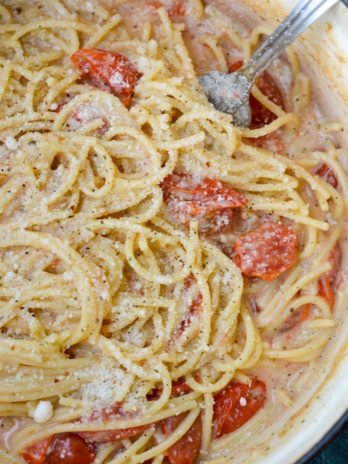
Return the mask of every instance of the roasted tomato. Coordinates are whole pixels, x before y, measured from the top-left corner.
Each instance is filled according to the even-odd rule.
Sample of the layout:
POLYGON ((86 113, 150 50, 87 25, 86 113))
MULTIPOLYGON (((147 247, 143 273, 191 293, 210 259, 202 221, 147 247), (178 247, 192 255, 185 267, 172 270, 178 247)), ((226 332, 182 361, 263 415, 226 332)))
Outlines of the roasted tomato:
POLYGON ((219 438, 234 431, 243 425, 257 413, 261 409, 265 402, 266 398, 266 386, 264 382, 254 379, 250 385, 246 385, 242 383, 232 381, 222 390, 214 396, 214 404, 213 427, 214 437, 219 438))
POLYGON ((331 264, 331 268, 329 271, 319 278, 319 295, 327 300, 331 310, 333 310, 335 303, 335 289, 338 271, 339 271, 341 260, 341 254, 340 249, 338 244, 331 250, 328 260, 331 264))
POLYGON ((66 433, 64 434, 60 434, 55 436, 51 449, 47 457, 45 464, 93 464, 96 456, 96 450, 94 445, 85 441, 82 437, 74 433, 66 433))
POLYGON ((46 457, 53 441, 53 437, 49 437, 42 440, 26 448, 21 454, 24 460, 29 464, 46 464, 46 457))
MULTIPOLYGON (((202 311, 202 307, 203 299, 201 292, 198 292, 194 298, 185 315, 180 324, 174 333, 169 343, 169 348, 176 344, 175 343, 190 325, 194 318, 200 315, 202 311)), ((193 275, 189 275, 185 280, 184 285, 186 291, 192 288, 196 281, 193 275)))
POLYGON ((338 181, 336 176, 334 172, 327 164, 323 163, 320 163, 314 170, 314 174, 318 176, 325 181, 331 185, 332 187, 337 188, 338 184, 338 181))
MULTIPOLYGON (((133 437, 141 433, 150 428, 152 424, 145 425, 114 430, 98 431, 93 431, 79 432, 79 435, 90 442, 101 444, 104 443, 108 443, 133 437)), ((115 403, 115 404, 100 411, 93 412, 90 419, 92 420, 99 420, 106 421, 112 419, 132 417, 132 414, 123 410, 122 403, 115 403)))
POLYGON ((71 58, 74 65, 78 68, 82 80, 102 90, 105 90, 120 98, 120 99, 127 108, 130 105, 134 90, 136 84, 141 75, 134 67, 127 58, 120 54, 108 51, 96 49, 81 49, 73 54, 71 58))
MULTIPOLYGON (((192 391, 190 387, 186 384, 184 380, 180 379, 179 380, 173 381, 172 385, 171 398, 182 396, 191 392, 192 391)), ((148 401, 149 400, 154 400, 158 399, 161 395, 162 391, 162 387, 157 387, 151 391, 147 396, 148 401)))
POLYGON ((286 332, 292 329, 298 325, 299 324, 305 322, 308 318, 311 312, 312 306, 312 304, 308 303, 292 313, 290 315, 285 321, 280 331, 281 332, 286 332))
MULTIPOLYGON (((282 108, 285 109, 284 100, 281 92, 275 81, 269 73, 265 70, 257 80, 256 83, 260 90, 268 99, 282 108)), ((250 95, 251 119, 250 129, 255 129, 260 128, 274 121, 278 117, 265 107, 252 95, 250 95)), ((282 152, 284 148, 280 132, 277 131, 273 133, 262 137, 252 139, 248 139, 249 143, 259 147, 264 148, 277 153, 282 152)), ((230 65, 230 71, 233 72, 239 69, 243 65, 243 61, 239 60, 230 65)))
POLYGON ((174 20, 179 18, 185 16, 186 12, 186 10, 184 0, 173 0, 172 5, 169 9, 168 12, 169 17, 174 20))
POLYGON ((162 183, 162 188, 168 212, 172 219, 183 225, 187 226, 191 220, 197 219, 199 225, 200 231, 208 234, 222 232, 228 230, 231 226, 233 214, 233 209, 246 205, 247 201, 244 196, 225 183, 217 180, 208 178, 196 179, 192 176, 187 174, 173 174, 166 177, 162 183))
POLYGON ((63 433, 45 439, 28 448, 22 452, 22 456, 28 464, 93 464, 96 456, 96 450, 94 445, 85 441, 82 437, 75 433, 63 433))
MULTIPOLYGON (((201 417, 199 415, 187 433, 167 450, 167 458, 170 464, 193 464, 199 453, 201 442, 202 430, 201 417)), ((181 423, 185 419, 186 413, 184 413, 177 416, 173 416, 166 419, 161 422, 162 433, 167 437, 171 435, 181 423)))
POLYGON ((269 281, 273 280, 283 272, 295 265, 297 261, 297 238, 294 231, 282 225, 269 222, 249 232, 242 234, 236 242, 234 250, 234 260, 245 276, 254 277, 258 277, 269 281))
MULTIPOLYGON (((272 102, 284 109, 284 102, 282 94, 274 79, 272 77, 267 71, 264 71, 257 80, 256 84, 262 93, 272 102)), ((262 127, 274 121, 277 117, 276 115, 266 108, 254 97, 250 94, 250 103, 252 116, 251 121, 250 128, 254 129, 262 127)), ((233 72, 242 67, 243 61, 240 60, 230 65, 230 71, 233 72)))
MULTIPOLYGON (((184 0, 173 0, 172 5, 167 8, 168 16, 169 14, 170 19, 174 21, 179 19, 183 17, 185 15, 186 11, 184 0)), ((152 10, 155 11, 160 8, 164 6, 160 1, 156 0, 148 2, 146 2, 145 6, 148 10, 152 10)))

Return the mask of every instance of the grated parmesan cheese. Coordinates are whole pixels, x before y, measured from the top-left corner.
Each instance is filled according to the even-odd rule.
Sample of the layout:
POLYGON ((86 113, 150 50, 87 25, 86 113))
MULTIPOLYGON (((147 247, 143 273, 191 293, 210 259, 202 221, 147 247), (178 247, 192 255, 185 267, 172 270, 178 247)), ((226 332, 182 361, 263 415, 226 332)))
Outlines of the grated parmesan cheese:
POLYGON ((13 136, 10 136, 6 138, 4 143, 7 148, 11 150, 15 150, 17 148, 18 144, 16 140, 13 136))
POLYGON ((77 374, 82 381, 82 385, 80 389, 79 394, 84 404, 89 404, 92 409, 100 410, 115 403, 123 400, 131 385, 133 380, 133 376, 117 366, 112 360, 107 360, 97 366, 93 366, 92 373, 90 367, 84 371, 77 374))

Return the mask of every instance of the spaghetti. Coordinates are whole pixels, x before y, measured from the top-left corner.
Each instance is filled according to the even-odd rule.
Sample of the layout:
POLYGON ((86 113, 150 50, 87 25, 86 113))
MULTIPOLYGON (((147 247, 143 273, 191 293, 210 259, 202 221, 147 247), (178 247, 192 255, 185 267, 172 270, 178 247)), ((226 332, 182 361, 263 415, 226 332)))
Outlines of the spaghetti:
POLYGON ((258 426, 264 417, 296 404, 297 394, 263 374, 269 369, 299 377, 328 343, 335 325, 335 298, 340 262, 339 240, 348 182, 332 138, 324 135, 320 146, 302 154, 298 135, 303 131, 302 113, 310 120, 310 83, 299 67, 295 53, 290 50, 286 65, 291 75, 291 91, 286 95, 269 73, 265 73, 252 91, 253 123, 247 130, 236 129, 230 116, 217 111, 206 101, 196 77, 207 68, 236 69, 257 44, 265 28, 257 28, 246 38, 226 17, 209 5, 205 9, 199 0, 185 2, 96 2, 72 0, 20 1, 4 0, 0 6, 0 223, 0 360, 0 414, 3 426, 0 459, 13 463, 169 463, 218 462, 228 443, 240 441, 244 429, 258 426), (206 60, 199 63, 202 49, 206 60))

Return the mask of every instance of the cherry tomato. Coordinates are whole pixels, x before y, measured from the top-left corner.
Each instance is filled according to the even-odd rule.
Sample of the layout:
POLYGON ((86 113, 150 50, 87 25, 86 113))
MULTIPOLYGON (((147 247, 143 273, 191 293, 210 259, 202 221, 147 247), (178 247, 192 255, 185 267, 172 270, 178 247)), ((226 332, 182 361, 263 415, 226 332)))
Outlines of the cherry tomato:
POLYGON ((55 436, 51 449, 44 464, 91 464, 94 462, 96 455, 96 450, 94 445, 85 441, 82 437, 74 433, 67 433, 61 434, 55 436))
POLYGON ((332 187, 337 188, 338 185, 338 181, 336 176, 334 172, 327 164, 324 163, 320 163, 315 169, 313 173, 317 175, 332 186, 332 187))
MULTIPOLYGON (((192 391, 190 387, 185 383, 183 379, 178 379, 180 380, 173 381, 172 385, 171 398, 182 396, 191 392, 192 391)), ((159 398, 162 392, 162 388, 161 387, 157 387, 151 391, 147 396, 148 401, 149 400, 154 400, 159 398)))
POLYGON ((335 303, 335 286, 337 278, 337 274, 339 270, 341 261, 341 255, 340 248, 338 244, 331 250, 328 260, 331 264, 331 268, 329 271, 319 278, 319 295, 327 300, 328 303, 331 310, 333 310, 335 303))
MULTIPOLYGON (((97 443, 97 444, 108 443, 133 437, 143 432, 152 426, 152 424, 145 424, 147 425, 138 426, 115 430, 93 431, 79 432, 79 435, 90 442, 97 443)), ((99 411, 94 411, 90 418, 91 421, 96 420, 94 421, 100 420, 105 421, 116 418, 132 417, 134 415, 122 409, 122 403, 118 402, 110 406, 99 411)))
POLYGON ((134 90, 135 84, 141 75, 133 66, 127 58, 120 54, 108 51, 96 49, 81 49, 73 54, 71 58, 74 65, 78 68, 82 80, 102 90, 105 90, 119 97, 126 107, 130 105, 134 90))
POLYGON ((183 381, 177 380, 178 381, 174 381, 172 385, 172 390, 171 397, 179 397, 189 393, 192 391, 190 387, 183 381))
POLYGON ((169 9, 168 12, 169 17, 173 20, 177 19, 178 17, 182 17, 186 14, 186 10, 184 1, 182 0, 173 0, 172 5, 169 9))
POLYGON ((154 11, 162 7, 163 7, 163 3, 157 0, 153 0, 155 1, 146 2, 145 4, 145 8, 149 10, 154 10, 154 11))
MULTIPOLYGON (((268 99, 282 108, 285 109, 284 100, 281 92, 275 81, 269 73, 265 70, 257 80, 256 83, 260 90, 268 99)), ((265 107, 252 95, 250 95, 251 119, 250 129, 256 129, 262 127, 274 121, 278 117, 265 107)), ((265 136, 253 139, 248 139, 249 143, 258 147, 268 149, 268 150, 276 153, 280 153, 284 151, 284 147, 280 132, 277 131, 265 136)), ((239 60, 230 65, 230 71, 233 72, 239 70, 243 65, 243 61, 239 60)))
POLYGON ((239 382, 230 382, 224 389, 217 393, 214 397, 213 433, 215 438, 219 438, 234 431, 243 425, 249 420, 261 409, 265 402, 266 398, 266 386, 264 382, 254 379, 250 386, 239 382))
POLYGON ((26 448, 21 454, 24 460, 29 464, 46 464, 46 457, 53 440, 53 437, 48 437, 26 448))
MULTIPOLYGON (((201 444, 202 428, 201 419, 200 414, 186 434, 169 448, 167 451, 167 458, 170 464, 192 464, 198 456, 201 444)), ((162 433, 167 437, 171 435, 181 423, 185 419, 186 413, 184 413, 177 416, 170 417, 161 422, 162 433)))
MULTIPOLYGON (((284 102, 282 94, 274 79, 272 77, 267 71, 264 71, 257 80, 256 84, 262 93, 271 101, 284 109, 284 102)), ((259 128, 270 123, 278 117, 265 107, 254 97, 250 94, 250 103, 252 116, 250 128, 253 129, 259 128)), ((242 67, 244 61, 240 60, 230 64, 230 71, 233 72, 242 67)))
POLYGON ((75 109, 71 114, 71 118, 77 123, 78 127, 82 127, 87 124, 97 119, 101 119, 103 121, 103 125, 97 129, 98 135, 104 135, 108 130, 110 126, 105 116, 99 113, 96 107, 87 103, 80 106, 75 109))
POLYGON ((227 184, 217 180, 208 178, 196 179, 192 176, 187 174, 173 174, 166 177, 162 183, 162 188, 169 215, 176 221, 183 225, 187 226, 191 220, 197 219, 200 231, 207 234, 221 232, 230 229, 233 215, 233 209, 239 207, 244 206, 247 202, 246 198, 227 184))
MULTIPOLYGON (((183 17, 186 13, 186 11, 185 4, 183 0, 173 0, 172 5, 168 8, 167 9, 168 14, 171 20, 175 20, 180 18, 178 17, 183 17)), ((156 0, 152 1, 145 4, 145 6, 147 9, 155 11, 160 8, 164 6, 160 1, 156 0)))
POLYGON ((296 264, 298 258, 297 253, 297 238, 294 231, 282 225, 269 222, 253 230, 241 235, 237 241, 234 250, 234 261, 241 270, 244 275, 251 277, 258 277, 269 281, 273 280, 283 272, 287 270, 296 264))
POLYGON ((308 318, 311 312, 312 306, 312 304, 308 303, 302 307, 290 314, 290 315, 286 320, 283 325, 280 331, 282 332, 286 332, 292 329, 298 325, 299 324, 305 322, 308 318))
POLYGON ((319 290, 318 294, 326 300, 331 310, 333 309, 335 302, 335 297, 334 292, 332 288, 332 284, 329 278, 325 275, 319 278, 319 290))
MULTIPOLYGON (((184 316, 178 328, 177 328, 169 342, 169 347, 173 346, 178 338, 179 338, 190 325, 193 319, 201 314, 202 310, 203 298, 201 292, 198 292, 197 296, 193 300, 188 310, 184 316)), ((192 274, 185 279, 184 284, 185 289, 188 290, 196 283, 196 279, 192 274)))

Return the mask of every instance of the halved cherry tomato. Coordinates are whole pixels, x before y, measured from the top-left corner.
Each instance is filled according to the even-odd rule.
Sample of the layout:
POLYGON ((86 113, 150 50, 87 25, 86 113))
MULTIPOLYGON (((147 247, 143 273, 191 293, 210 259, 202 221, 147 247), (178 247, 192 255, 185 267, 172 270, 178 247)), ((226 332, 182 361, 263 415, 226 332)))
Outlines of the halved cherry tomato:
POLYGON ((266 398, 266 386, 264 382, 255 378, 250 385, 232 381, 222 390, 214 396, 214 404, 213 427, 214 438, 219 438, 234 431, 243 425, 249 420, 261 409, 265 402, 266 398))
POLYGON ((331 265, 331 269, 319 278, 319 296, 320 296, 326 299, 328 303, 331 310, 333 310, 335 303, 335 294, 334 290, 336 282, 338 272, 340 267, 341 259, 341 255, 340 248, 338 244, 331 250, 328 258, 331 265))
MULTIPOLYGON (((186 11, 185 4, 183 0, 173 0, 171 7, 167 8, 167 11, 169 16, 171 20, 174 20, 185 15, 186 11)), ((164 6, 160 1, 156 0, 148 2, 146 2, 145 7, 151 10, 156 10, 164 6)))
POLYGON ((173 174, 166 177, 162 183, 162 188, 168 212, 176 221, 183 225, 187 226, 191 220, 197 219, 200 231, 204 233, 216 233, 224 231, 231 227, 234 208, 244 206, 247 202, 246 198, 227 184, 217 180, 208 178, 196 179, 192 176, 187 174, 173 174))
POLYGON ((24 460, 29 464, 46 464, 46 457, 53 440, 53 435, 40 441, 26 448, 21 454, 24 460))
POLYGON ((171 19, 175 19, 175 18, 184 16, 186 14, 186 10, 184 1, 182 0, 173 0, 172 5, 169 9, 168 12, 168 14, 171 19))
POLYGON ((292 329, 299 324, 305 322, 308 318, 311 312, 312 306, 312 304, 308 303, 303 306, 299 309, 292 313, 291 314, 286 320, 282 326, 280 331, 282 332, 286 332, 292 329))
MULTIPOLYGON (((170 464, 193 464, 199 453, 201 443, 202 429, 201 417, 199 415, 186 434, 167 450, 167 458, 170 464)), ((166 419, 161 422, 162 433, 167 437, 171 435, 186 417, 186 412, 177 416, 173 416, 166 419)))
POLYGON ((176 380, 178 381, 174 381, 172 385, 172 390, 171 397, 179 397, 189 393, 192 391, 191 387, 188 386, 185 382, 181 380, 176 380))
MULTIPOLYGON (((257 80, 256 83, 260 90, 268 99, 282 108, 285 109, 284 100, 280 90, 272 76, 266 71, 264 71, 257 80)), ((262 127, 274 121, 278 117, 261 104, 254 96, 250 94, 251 120, 250 129, 256 129, 262 127)), ((248 142, 258 147, 265 148, 273 152, 280 153, 284 151, 284 146, 279 131, 258 138, 252 139, 248 139, 248 142)), ((239 70, 243 65, 243 61, 239 60, 230 65, 230 71, 233 72, 239 70)))
POLYGON ((81 49, 72 55, 71 60, 79 70, 82 80, 100 89, 105 90, 119 97, 126 107, 130 105, 134 90, 135 84, 141 75, 134 67, 127 58, 120 54, 108 51, 97 49, 81 49))
POLYGON ((320 163, 314 170, 314 174, 317 175, 332 186, 332 187, 337 188, 338 184, 338 181, 336 176, 334 172, 327 164, 323 163, 320 163))
POLYGON ((332 287, 332 283, 329 277, 325 275, 319 278, 319 290, 318 294, 326 300, 331 310, 333 309, 335 302, 335 296, 332 287))
POLYGON ((131 427, 123 429, 114 430, 98 431, 79 432, 79 435, 90 442, 96 443, 97 444, 101 444, 110 443, 115 441, 122 440, 134 437, 140 434, 149 428, 151 424, 141 426, 131 427))
MULTIPOLYGON (((175 342, 184 332, 190 325, 192 321, 195 317, 199 316, 202 311, 202 307, 203 299, 201 292, 200 291, 192 302, 186 313, 179 326, 176 330, 169 342, 168 346, 171 347, 175 342)), ((196 280, 194 276, 190 275, 185 279, 184 284, 185 289, 189 289, 195 284, 196 280)))
POLYGON ((25 461, 29 464, 91 464, 94 462, 96 454, 96 449, 91 443, 87 443, 84 439, 77 434, 73 433, 64 433, 49 437, 25 449, 21 454, 25 461))
POLYGON ((146 2, 144 6, 145 6, 146 9, 151 10, 156 10, 162 7, 163 7, 163 3, 157 0, 153 0, 153 1, 146 2))
MULTIPOLYGON (((191 388, 187 385, 183 379, 179 379, 175 381, 173 381, 172 385, 171 398, 174 398, 182 396, 191 392, 191 388)), ((161 387, 157 387, 151 391, 147 396, 147 399, 151 401, 159 398, 162 392, 162 388, 161 387)))
POLYGON ((55 436, 53 444, 46 460, 45 464, 91 464, 94 462, 96 455, 96 450, 94 445, 85 441, 82 437, 74 433, 67 433, 61 434, 55 436))
MULTIPOLYGON (((257 80, 256 84, 262 93, 272 102, 284 109, 284 100, 281 92, 272 76, 266 71, 264 71, 257 80)), ((252 116, 250 128, 253 129, 259 128, 274 121, 277 117, 277 116, 265 107, 252 95, 250 95, 250 103, 252 116)), ((243 66, 243 61, 240 60, 230 65, 230 71, 233 72, 237 70, 243 66)))
POLYGON ((253 230, 241 235, 235 244, 234 253, 234 261, 241 270, 244 275, 251 277, 257 277, 271 281, 296 264, 298 258, 297 253, 297 238, 294 231, 282 225, 269 222, 253 230))
MULTIPOLYGON (((79 432, 79 435, 90 442, 97 443, 97 444, 108 443, 133 437, 143 432, 152 426, 152 424, 145 424, 147 425, 138 426, 115 430, 93 431, 79 432)), ((99 411, 94 411, 89 420, 100 420, 105 421, 116 418, 132 417, 132 414, 123 410, 122 403, 115 403, 115 404, 99 411)))
MULTIPOLYGON (((200 314, 202 310, 203 297, 202 296, 201 292, 198 292, 198 294, 196 297, 192 302, 189 308, 189 310, 184 319, 181 323, 180 331, 182 332, 183 331, 190 325, 192 318, 200 314)), ((190 289, 196 282, 195 278, 192 274, 186 278, 184 282, 185 289, 190 289)))

